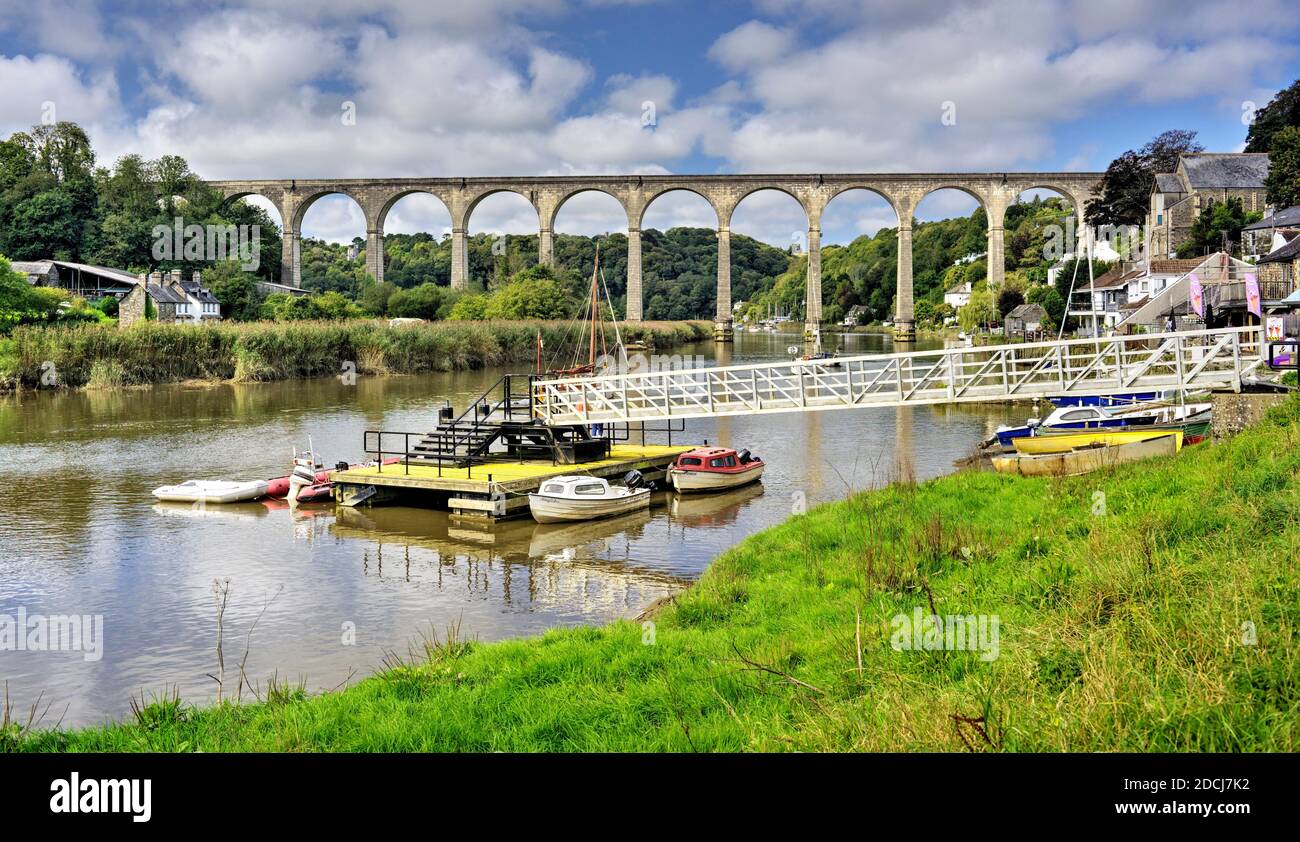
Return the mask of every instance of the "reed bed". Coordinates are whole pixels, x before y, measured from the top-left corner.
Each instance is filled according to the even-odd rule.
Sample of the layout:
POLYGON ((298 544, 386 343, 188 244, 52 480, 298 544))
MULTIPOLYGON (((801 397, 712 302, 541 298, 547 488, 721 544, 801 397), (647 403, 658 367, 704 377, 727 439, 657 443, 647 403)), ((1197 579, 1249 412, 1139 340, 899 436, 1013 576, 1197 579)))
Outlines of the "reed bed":
MULTIPOLYGON (((8 339, 0 340, 0 388, 109 387, 188 381, 267 381, 338 375, 350 363, 361 374, 401 374, 470 369, 534 361, 539 331, 549 354, 575 338, 571 323, 546 321, 446 322, 393 326, 372 319, 340 322, 273 322, 184 325, 144 323, 123 329, 108 324, 18 328, 8 339)), ((622 327, 625 339, 643 339, 662 349, 705 339, 712 335, 709 322, 650 322, 622 327)))

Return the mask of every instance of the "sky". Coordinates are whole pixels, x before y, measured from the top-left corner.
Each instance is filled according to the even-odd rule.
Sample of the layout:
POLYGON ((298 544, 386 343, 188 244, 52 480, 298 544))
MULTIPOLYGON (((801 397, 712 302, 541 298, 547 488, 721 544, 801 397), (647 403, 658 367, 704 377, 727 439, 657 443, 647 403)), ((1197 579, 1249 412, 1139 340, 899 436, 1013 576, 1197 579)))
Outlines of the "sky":
MULTIPOLYGON (((1291 0, 1033 0, 1029 2, 830 0, 246 0, 227 3, 0 0, 0 137, 50 118, 77 122, 89 131, 102 166, 127 153, 180 155, 207 178, 305 178, 565 174, 1102 170, 1112 158, 1169 128, 1193 129, 1211 151, 1240 151, 1251 111, 1300 76, 1300 19, 1291 0)), ((807 225, 802 212, 790 197, 766 190, 741 202, 731 230, 788 246, 807 225)), ((823 216, 823 243, 845 242, 897 222, 883 199, 860 190, 837 198, 823 216)), ((557 232, 587 234, 626 230, 626 218, 612 197, 584 192, 562 206, 557 232)), ((304 220, 305 233, 339 242, 364 235, 364 217, 351 199, 335 196, 317 201, 304 220)), ((536 214, 522 197, 499 193, 483 201, 470 221, 471 232, 536 233, 536 214)), ((387 232, 445 231, 451 219, 436 198, 419 194, 402 200, 388 216, 387 232)), ((673 192, 650 205, 644 227, 716 224, 701 198, 673 192)), ((974 200, 945 190, 927 197, 916 214, 923 220, 970 213, 974 200)))

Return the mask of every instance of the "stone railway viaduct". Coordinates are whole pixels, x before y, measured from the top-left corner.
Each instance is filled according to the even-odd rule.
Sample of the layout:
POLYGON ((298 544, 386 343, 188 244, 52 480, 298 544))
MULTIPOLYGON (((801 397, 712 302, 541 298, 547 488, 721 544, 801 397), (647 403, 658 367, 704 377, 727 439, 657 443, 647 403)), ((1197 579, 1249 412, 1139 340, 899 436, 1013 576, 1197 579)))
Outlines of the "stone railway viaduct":
POLYGON ((1082 211, 1102 173, 1064 172, 1026 172, 1022 173, 702 175, 573 176, 209 181, 229 199, 260 194, 277 207, 284 227, 281 283, 300 286, 300 239, 304 214, 316 200, 331 194, 343 194, 355 200, 365 214, 367 271, 378 280, 383 280, 383 230, 387 214, 399 199, 413 193, 429 193, 445 204, 452 220, 451 287, 462 290, 469 283, 466 234, 473 209, 488 195, 509 191, 523 196, 538 212, 539 262, 553 265, 554 222, 562 204, 579 193, 598 190, 615 198, 627 214, 627 321, 641 321, 643 310, 641 228, 646 209, 657 198, 672 191, 687 191, 703 197, 716 212, 718 245, 716 321, 723 334, 731 335, 730 224, 734 210, 745 197, 760 190, 780 190, 800 203, 807 219, 807 324, 815 327, 821 317, 821 216, 830 201, 843 192, 861 188, 882 196, 898 215, 898 243, 896 331, 905 339, 913 335, 912 226, 914 212, 925 195, 944 188, 961 190, 977 199, 988 217, 988 275, 991 284, 1001 283, 1004 270, 1004 221, 1006 209, 1026 190, 1043 187, 1059 193, 1075 206, 1078 230, 1083 232, 1082 211))

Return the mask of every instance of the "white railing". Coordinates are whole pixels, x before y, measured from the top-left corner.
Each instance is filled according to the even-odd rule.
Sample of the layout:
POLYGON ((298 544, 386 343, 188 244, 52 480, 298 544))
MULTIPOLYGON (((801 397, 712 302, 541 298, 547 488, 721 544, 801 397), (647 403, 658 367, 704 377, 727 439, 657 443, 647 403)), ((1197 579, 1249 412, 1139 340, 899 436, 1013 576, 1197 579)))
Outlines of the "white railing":
POLYGON ((545 380, 534 383, 535 415, 554 425, 684 418, 882 406, 1014 400, 1061 395, 1090 395, 1171 389, 1239 388, 1243 377, 1261 364, 1260 329, 1250 327, 937 350, 631 374, 545 380))

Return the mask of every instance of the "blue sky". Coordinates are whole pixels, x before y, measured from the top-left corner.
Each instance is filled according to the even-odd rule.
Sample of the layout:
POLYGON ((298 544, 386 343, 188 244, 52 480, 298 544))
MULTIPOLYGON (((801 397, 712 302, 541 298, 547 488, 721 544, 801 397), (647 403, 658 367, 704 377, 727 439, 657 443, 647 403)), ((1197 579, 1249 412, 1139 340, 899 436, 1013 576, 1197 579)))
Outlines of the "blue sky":
MULTIPOLYGON (((4 135, 39 122, 47 106, 88 128, 104 165, 127 152, 180 154, 207 177, 437 176, 570 173, 1094 170, 1167 128, 1193 128, 1211 150, 1237 151, 1245 135, 1242 112, 1300 76, 1300 20, 1288 2, 1049 0, 1045 2, 867 2, 863 0, 472 0, 409 2, 393 0, 246 0, 227 3, 0 0, 0 130, 4 135), (643 126, 644 102, 654 102, 655 125, 643 126), (354 102, 356 124, 345 125, 340 111, 354 102), (945 102, 957 120, 944 125, 945 102)), ((757 193, 739 207, 732 228, 784 246, 805 224, 800 210, 787 196, 757 193)), ((823 221, 825 241, 838 243, 895 222, 883 201, 862 193, 835 200, 823 221)), ((557 230, 581 234, 624 229, 626 222, 611 198, 583 193, 561 209, 557 230)), ((342 241, 362 233, 361 213, 347 199, 323 199, 308 212, 307 233, 342 241)), ((473 231, 534 231, 536 218, 521 198, 501 195, 483 202, 470 222, 473 231)), ((447 213, 431 197, 410 197, 394 208, 387 230, 442 232, 447 213)), ((646 225, 713 224, 703 200, 673 194, 651 206, 646 225)), ((934 218, 969 212, 973 202, 959 193, 927 198, 917 216, 934 218)))

